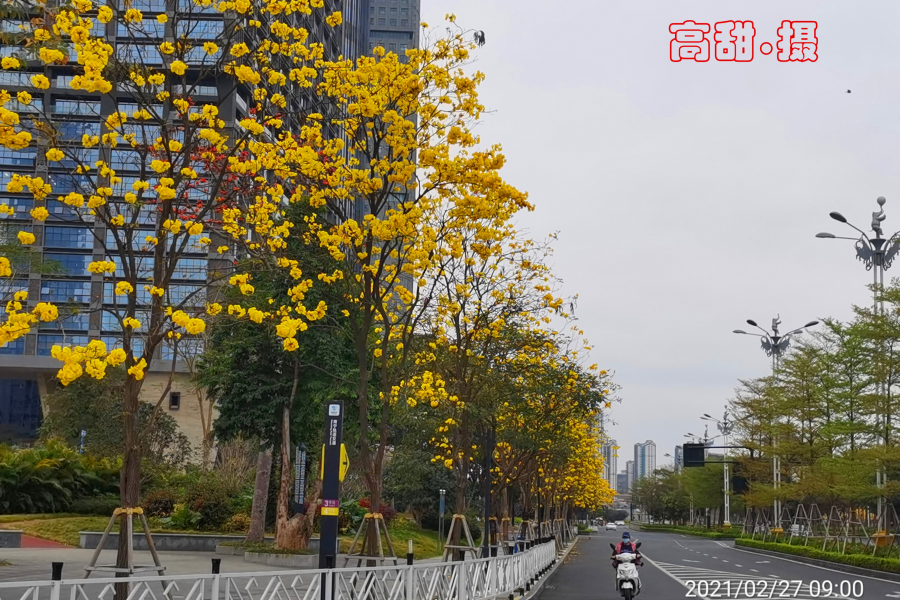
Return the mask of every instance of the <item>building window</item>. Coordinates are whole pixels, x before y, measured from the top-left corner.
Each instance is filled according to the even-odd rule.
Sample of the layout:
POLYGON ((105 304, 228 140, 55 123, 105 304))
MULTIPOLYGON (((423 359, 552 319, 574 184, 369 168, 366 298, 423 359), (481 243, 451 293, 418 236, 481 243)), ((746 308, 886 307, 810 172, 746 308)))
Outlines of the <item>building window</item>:
POLYGON ((36 440, 38 429, 41 425, 42 413, 37 381, 14 379, 0 379, 0 442, 19 445, 36 440))
POLYGON ((396 53, 397 46, 396 43, 389 43, 388 46, 389 51, 392 52, 396 53))
POLYGON ((91 292, 91 286, 89 281, 50 281, 44 280, 41 285, 41 301, 60 302, 77 302, 86 303, 90 302, 91 292))
POLYGON ((23 166, 27 167, 34 166, 35 162, 36 150, 27 148, 23 149, 13 150, 6 148, 0 148, 0 164, 14 166, 23 166))
POLYGON ((407 8, 401 8, 400 10, 400 14, 403 15, 408 15, 409 13, 409 9, 407 8))
POLYGON ((382 26, 386 24, 386 19, 384 18, 378 18, 378 25, 382 25, 382 26))
POLYGON ((175 410, 179 410, 180 406, 181 394, 180 392, 170 392, 169 397, 169 409, 174 411, 175 410))
POLYGON ((374 25, 375 23, 375 18, 370 18, 370 25, 374 25))
POLYGON ((37 352, 37 356, 51 356, 51 350, 54 345, 85 346, 90 342, 88 336, 79 335, 75 336, 71 335, 43 335, 38 335, 37 352))
POLYGON ((408 45, 406 44, 400 44, 400 53, 404 55, 407 51, 408 49, 408 45))
POLYGON ((398 11, 399 10, 395 7, 391 7, 390 10, 390 14, 393 15, 397 15, 398 11))
POLYGON ((9 342, 4 346, 0 348, 0 355, 24 355, 25 345, 25 338, 24 336, 13 341, 9 342))
POLYGON ((389 20, 389 25, 392 26, 397 26, 397 19, 394 18, 389 20))
POLYGON ((386 7, 379 7, 378 10, 378 14, 384 15, 387 11, 386 7))
POLYGON ((46 247, 73 248, 78 249, 93 249, 94 238, 90 229, 77 227, 64 227, 48 226, 45 228, 44 245, 46 247))
POLYGON ((56 272, 63 275, 84 276, 88 276, 87 267, 92 261, 92 256, 88 254, 43 253, 43 259, 46 270, 51 273, 56 272))

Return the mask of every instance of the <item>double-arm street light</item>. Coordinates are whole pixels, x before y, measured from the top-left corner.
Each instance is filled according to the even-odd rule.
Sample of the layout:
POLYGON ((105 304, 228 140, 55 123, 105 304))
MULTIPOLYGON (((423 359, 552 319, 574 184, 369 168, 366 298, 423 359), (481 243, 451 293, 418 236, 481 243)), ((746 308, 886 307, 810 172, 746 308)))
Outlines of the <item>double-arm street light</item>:
MULTIPOLYGON (((825 232, 817 234, 816 238, 835 239, 844 239, 855 241, 857 259, 865 264, 866 270, 873 271, 873 314, 879 315, 884 313, 884 306, 879 294, 884 285, 884 271, 890 268, 900 249, 900 231, 888 237, 883 236, 882 222, 886 219, 884 208, 887 199, 881 196, 876 200, 880 210, 872 213, 871 230, 875 235, 871 236, 848 221, 840 212, 830 212, 831 218, 850 227, 859 232, 860 237, 844 237, 825 232)), ((884 531, 884 498, 879 494, 877 508, 879 529, 884 531)), ((886 475, 882 465, 876 469, 876 484, 878 488, 883 488, 886 482, 886 475)), ((884 391, 881 383, 876 383, 876 392, 880 397, 884 391)), ((877 427, 881 426, 880 418, 877 427)))
POLYGON ((749 335, 761 338, 761 347, 767 355, 772 357, 772 363, 773 377, 777 377, 777 370, 780 363, 780 358, 788 348, 791 340, 794 336, 803 334, 804 329, 817 325, 819 321, 812 321, 800 328, 788 332, 783 335, 779 333, 780 317, 772 318, 772 331, 770 332, 758 325, 756 321, 748 318, 747 323, 763 332, 762 334, 748 332, 741 330, 733 330, 737 334, 749 335))
MULTIPOLYGON (((772 372, 773 382, 777 382, 777 376, 781 358, 788 348, 793 337, 800 335, 808 328, 817 325, 819 321, 811 321, 802 327, 790 331, 782 335, 778 330, 781 323, 780 316, 772 319, 772 332, 768 331, 758 325, 756 321, 748 318, 747 323, 760 330, 762 334, 736 330, 733 333, 761 337, 761 347, 767 355, 772 357, 772 372)), ((780 457, 773 451, 772 459, 773 475, 773 487, 777 494, 781 481, 780 457)), ((781 503, 777 496, 773 503, 774 519, 776 524, 780 526, 781 510, 781 503)))
POLYGON ((729 466, 727 454, 728 452, 728 438, 733 428, 733 421, 729 421, 729 414, 726 409, 722 420, 717 419, 708 414, 704 414, 700 419, 715 422, 717 427, 723 438, 723 443, 724 449, 723 453, 724 491, 724 527, 730 527, 730 487, 729 466))

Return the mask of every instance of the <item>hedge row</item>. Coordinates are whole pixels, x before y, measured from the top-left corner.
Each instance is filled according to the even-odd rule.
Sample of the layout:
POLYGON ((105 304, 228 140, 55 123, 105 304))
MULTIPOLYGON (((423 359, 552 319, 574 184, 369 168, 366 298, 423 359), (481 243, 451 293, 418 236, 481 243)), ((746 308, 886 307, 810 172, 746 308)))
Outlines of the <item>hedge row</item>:
POLYGON ((739 533, 739 531, 733 532, 729 532, 718 530, 711 530, 681 526, 669 525, 639 525, 642 531, 660 532, 675 533, 679 533, 712 539, 734 539, 739 533))
POLYGON ((814 559, 827 561, 891 573, 900 573, 900 559, 877 557, 866 554, 842 554, 834 552, 824 551, 812 547, 792 545, 784 543, 766 542, 749 539, 736 539, 734 545, 765 550, 769 550, 814 559))

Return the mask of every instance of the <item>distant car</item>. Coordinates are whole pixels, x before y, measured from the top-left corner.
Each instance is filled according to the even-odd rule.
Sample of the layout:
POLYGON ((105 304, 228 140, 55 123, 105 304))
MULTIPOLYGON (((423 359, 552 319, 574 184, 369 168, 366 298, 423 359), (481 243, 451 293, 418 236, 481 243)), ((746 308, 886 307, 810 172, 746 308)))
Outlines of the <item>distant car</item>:
POLYGON ((608 522, 606 525, 606 530, 609 531, 609 530, 616 531, 617 529, 617 524, 613 522, 608 522))
POLYGON ((625 526, 625 525, 624 521, 616 521, 615 524, 619 526, 625 526))

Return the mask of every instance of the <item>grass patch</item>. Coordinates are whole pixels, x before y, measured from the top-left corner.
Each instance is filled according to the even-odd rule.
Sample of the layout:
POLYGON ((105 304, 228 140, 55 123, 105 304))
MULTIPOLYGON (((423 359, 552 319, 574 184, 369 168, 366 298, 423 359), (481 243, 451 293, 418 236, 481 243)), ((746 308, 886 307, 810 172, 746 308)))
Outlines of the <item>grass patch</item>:
POLYGON ((51 513, 47 514, 22 514, 0 515, 0 524, 4 524, 8 523, 37 520, 45 520, 78 517, 85 516, 77 513, 51 513))
POLYGON ((778 552, 786 554, 860 567, 891 573, 900 573, 900 559, 882 557, 853 553, 843 554, 821 550, 811 547, 784 543, 766 542, 749 539, 736 539, 734 545, 778 552))
POLYGON ((6 529, 20 529, 24 534, 73 546, 79 546, 79 531, 103 531, 109 521, 109 517, 95 516, 87 516, 65 517, 46 519, 33 519, 42 515, 26 515, 27 520, 4 522, 1 526, 6 529))
POLYGON ((0 567, 10 566, 13 564, 5 560, 0 560, 0 567))
POLYGON ((740 534, 740 529, 736 528, 732 530, 710 529, 673 525, 640 525, 640 531, 679 533, 712 539, 733 539, 740 534))
POLYGON ((275 547, 274 543, 252 543, 240 546, 247 552, 292 555, 311 555, 318 554, 318 550, 298 550, 280 549, 275 547))

